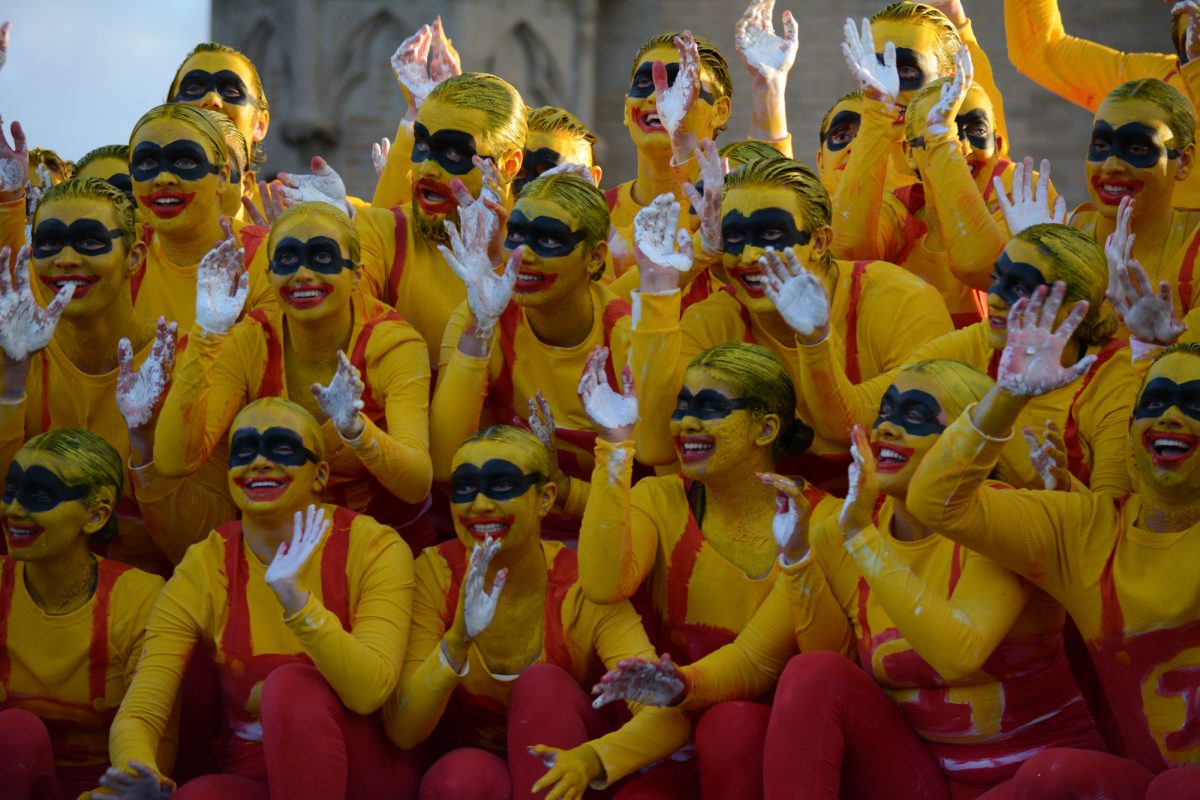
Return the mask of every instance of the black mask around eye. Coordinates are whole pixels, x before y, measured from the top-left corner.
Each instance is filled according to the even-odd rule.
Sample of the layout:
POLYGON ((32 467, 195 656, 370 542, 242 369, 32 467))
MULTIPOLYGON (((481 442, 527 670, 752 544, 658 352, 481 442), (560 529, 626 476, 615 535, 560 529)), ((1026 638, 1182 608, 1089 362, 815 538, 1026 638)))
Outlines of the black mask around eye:
POLYGON ((304 241, 289 236, 284 238, 277 243, 269 263, 269 271, 281 275, 292 275, 303 265, 315 272, 328 275, 337 275, 344 269, 355 270, 355 262, 342 257, 340 247, 334 239, 324 236, 316 236, 304 241))
POLYGON ((1006 253, 1002 252, 996 262, 993 280, 987 291, 1003 299, 1011 309, 1021 297, 1030 298, 1038 287, 1049 285, 1040 271, 1032 265, 1022 262, 1013 262, 1006 253))
POLYGON ((704 389, 694 395, 688 389, 682 388, 677 396, 677 405, 672 414, 672 419, 677 421, 690 417, 708 421, 725 418, 736 410, 745 408, 747 404, 746 400, 739 398, 730 398, 713 389, 704 389))
POLYGON ((1155 140, 1156 130, 1141 123, 1133 122, 1127 123, 1114 130, 1106 121, 1098 120, 1094 126, 1087 156, 1088 160, 1095 163, 1101 163, 1111 156, 1115 156, 1135 168, 1143 169, 1153 167, 1165 154, 1168 160, 1176 160, 1179 155, 1177 150, 1166 148, 1155 140))
MULTIPOLYGON (((655 91, 653 76, 653 62, 647 61, 640 65, 634 74, 628 96, 632 98, 643 98, 651 96, 655 91)), ((668 86, 673 86, 678 75, 680 67, 678 62, 664 64, 666 72, 668 86)), ((715 96, 701 84, 697 98, 711 104, 715 102, 715 96)))
POLYGON ((722 232, 725 254, 739 255, 747 245, 762 248, 773 247, 777 252, 787 247, 807 245, 811 239, 811 233, 797 228, 792 213, 784 209, 773 207, 756 210, 748 218, 737 211, 731 211, 722 218, 722 232))
POLYGON ((423 124, 417 121, 414 125, 414 143, 410 160, 415 164, 431 159, 437 162, 447 173, 458 176, 465 175, 475 168, 472 159, 477 153, 474 136, 461 131, 450 129, 443 129, 432 135, 423 124))
POLYGON ((550 147, 542 147, 535 151, 525 150, 520 170, 512 182, 512 192, 518 196, 526 184, 540 176, 545 172, 561 163, 562 155, 550 147))
POLYGON ((523 245, 529 248, 540 257, 547 258, 563 257, 573 252, 584 239, 584 231, 572 231, 566 224, 552 217, 539 216, 530 221, 520 210, 513 210, 508 222, 505 248, 511 250, 523 245))
POLYGON ((976 150, 987 150, 994 147, 995 138, 987 112, 981 108, 977 108, 956 117, 956 121, 959 139, 968 141, 976 150), (967 130, 974 124, 981 121, 988 125, 988 134, 981 136, 968 134, 967 130))
POLYGON ((105 179, 107 183, 121 191, 136 207, 136 203, 134 197, 131 178, 129 174, 125 173, 117 173, 105 179))
MULTIPOLYGON (((899 82, 900 91, 915 91, 923 87, 934 79, 925 71, 924 60, 919 52, 908 48, 898 47, 895 49, 896 55, 896 66, 898 71, 908 68, 916 71, 912 77, 901 78, 899 82)), ((883 64, 883 52, 876 54, 878 63, 883 64)))
POLYGON ((837 152, 848 146, 856 136, 861 123, 861 116, 858 112, 843 110, 832 119, 824 133, 820 135, 820 142, 826 146, 831 152, 837 152), (832 141, 833 137, 844 132, 850 134, 844 142, 837 143, 832 141))
POLYGON ((926 392, 915 389, 900 393, 894 385, 889 387, 881 401, 879 414, 873 425, 874 429, 884 422, 890 422, 914 436, 926 436, 943 432, 946 426, 939 421, 941 409, 936 399, 926 392))
POLYGON ((208 94, 215 91, 221 98, 222 102, 233 105, 242 105, 246 104, 257 105, 241 78, 234 71, 224 70, 213 73, 198 69, 190 71, 181 78, 174 101, 188 103, 198 101, 208 94))
POLYGON ((201 145, 191 140, 181 139, 162 146, 149 142, 142 142, 135 148, 130 158, 130 174, 135 181, 144 182, 152 180, 164 171, 171 173, 183 180, 193 181, 202 179, 210 174, 220 173, 220 168, 212 163, 201 145))
POLYGON ((260 432, 253 428, 247 427, 235 430, 230 442, 228 466, 232 468, 251 464, 260 454, 272 462, 282 466, 299 467, 308 462, 318 463, 317 455, 306 448, 300 433, 291 429, 282 427, 272 427, 260 432))
POLYGON ((83 500, 88 494, 89 490, 87 486, 68 486, 60 477, 50 470, 39 465, 32 466, 28 470, 24 470, 14 461, 10 465, 6 478, 3 499, 7 505, 18 501, 25 510, 36 513, 46 512, 65 502, 83 500))
POLYGON ((54 257, 66 247, 70 247, 83 256, 99 256, 113 251, 113 240, 123 235, 120 229, 107 229, 105 225, 98 220, 82 218, 74 221, 69 226, 57 219, 47 219, 38 224, 32 235, 32 254, 35 258, 42 259, 54 257))
POLYGON ((1147 382, 1140 395, 1132 415, 1136 419, 1159 418, 1171 407, 1175 407, 1188 417, 1200 421, 1200 379, 1178 384, 1166 377, 1158 377, 1147 382))
POLYGON ((481 467, 471 464, 461 464, 451 473, 450 501, 455 504, 464 504, 473 502, 480 493, 493 500, 506 501, 522 496, 532 487, 546 483, 547 478, 539 473, 524 474, 514 463, 501 459, 490 459, 481 467))

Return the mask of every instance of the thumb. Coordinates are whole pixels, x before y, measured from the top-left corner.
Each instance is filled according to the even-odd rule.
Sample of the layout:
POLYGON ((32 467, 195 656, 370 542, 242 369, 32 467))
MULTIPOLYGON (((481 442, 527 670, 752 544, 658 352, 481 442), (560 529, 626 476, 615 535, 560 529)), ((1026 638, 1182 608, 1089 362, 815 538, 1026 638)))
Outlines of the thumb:
POLYGON ((1071 381, 1081 378, 1089 371, 1097 359, 1097 355, 1089 355, 1082 359, 1070 368, 1069 373, 1071 376, 1071 381))
POLYGON ((798 41, 798 25, 790 10, 784 10, 782 17, 782 23, 784 34, 784 38, 789 44, 798 41))
POLYGON ((329 174, 332 170, 324 159, 319 156, 313 156, 310 162, 310 170, 313 175, 324 176, 329 174))

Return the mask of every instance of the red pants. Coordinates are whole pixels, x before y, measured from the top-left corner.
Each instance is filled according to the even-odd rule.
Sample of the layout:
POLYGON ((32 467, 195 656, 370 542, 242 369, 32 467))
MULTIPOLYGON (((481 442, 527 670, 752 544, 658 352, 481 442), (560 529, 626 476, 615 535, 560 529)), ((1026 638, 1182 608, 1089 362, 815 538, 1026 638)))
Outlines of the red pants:
POLYGON ((1011 782, 1011 791, 1005 793, 989 792, 982 800, 1087 800, 1094 798, 1126 798, 1152 800, 1200 800, 1200 766, 1177 767, 1155 776, 1134 761, 1110 754, 1066 748, 1045 750, 1024 763, 1011 782))
POLYGON ((50 736, 43 722, 32 713, 19 709, 0 710, 0 793, 7 800, 72 800, 81 793, 98 787, 98 781, 108 765, 73 768, 55 767, 50 736))
POLYGON ((372 800, 383 797, 407 800, 415 797, 421 771, 412 755, 393 746, 373 718, 349 712, 315 667, 303 664, 288 664, 273 671, 264 683, 260 708, 263 737, 262 746, 245 743, 237 774, 206 775, 186 783, 175 795, 176 800, 259 800, 270 798, 337 800, 372 800), (251 776, 265 774, 266 780, 251 776))
POLYGON ((758 703, 741 701, 726 701, 713 706, 702 715, 695 729, 695 739, 700 776, 701 797, 705 800, 737 800, 763 797, 763 753, 771 711, 770 707, 758 703))

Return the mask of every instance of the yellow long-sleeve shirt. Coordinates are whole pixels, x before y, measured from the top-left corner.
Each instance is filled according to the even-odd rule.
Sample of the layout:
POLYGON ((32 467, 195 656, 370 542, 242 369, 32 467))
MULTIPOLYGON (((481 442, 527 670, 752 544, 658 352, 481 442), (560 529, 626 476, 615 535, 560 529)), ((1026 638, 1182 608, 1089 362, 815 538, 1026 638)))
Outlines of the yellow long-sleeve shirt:
MULTIPOLYGON (((413 608, 412 633, 405 660, 401 686, 383 709, 384 724, 393 742, 409 748, 425 740, 444 717, 458 743, 505 753, 505 715, 515 675, 494 675, 477 643, 470 646, 465 674, 456 674, 442 655, 441 640, 454 619, 468 554, 461 542, 454 540, 425 550, 416 561, 417 589, 413 608)), ((580 585, 574 551, 557 542, 540 543, 549 574, 541 650, 536 663, 551 663, 564 669, 586 688, 621 659, 656 657, 636 612, 627 602, 599 606, 586 599, 580 585)), ((588 742, 600 758, 606 783, 614 782, 640 768, 670 755, 687 741, 691 730, 686 718, 679 710, 632 706, 633 719, 612 732, 588 742)))
POLYGON ((231 546, 219 530, 189 549, 161 594, 147 623, 144 648, 138 671, 113 724, 109 742, 112 763, 123 765, 133 758, 156 768, 155 753, 191 651, 198 641, 206 647, 224 678, 226 718, 236 734, 239 720, 257 720, 259 687, 240 686, 236 697, 229 694, 247 671, 254 675, 254 658, 295 657, 310 659, 350 711, 364 715, 378 710, 397 684, 406 649, 413 598, 413 561, 409 548, 393 530, 364 515, 354 516, 344 531, 338 523, 349 516, 344 509, 323 506, 335 523, 297 578, 310 595, 302 610, 287 617, 264 578, 266 568, 238 535, 231 546), (252 647, 252 653, 226 651, 229 642, 252 647), (231 596, 229 586, 241 587, 242 596, 231 596), (346 625, 338 618, 339 605, 346 614, 346 625))
POLYGON ((1200 763, 1200 620, 1200 585, 1194 567, 1200 557, 1200 524, 1176 533, 1156 533, 1137 526, 1144 502, 1136 493, 1124 501, 1109 495, 999 489, 985 483, 1005 440, 988 438, 973 427, 969 409, 943 433, 914 478, 908 496, 910 510, 925 523, 1027 578, 1061 603, 1073 619, 1093 656, 1107 700, 1118 722, 1127 755, 1154 771, 1177 765, 1200 763))
MULTIPOLYGON (((353 296, 353 323, 348 355, 366 383, 363 431, 355 441, 344 440, 328 418, 322 423, 326 459, 331 466, 330 496, 350 508, 362 511, 383 489, 408 503, 422 503, 429 492, 432 477, 427 434, 429 370, 423 343, 412 327, 377 300, 358 293, 353 296)), ((207 337, 194 328, 186 351, 180 356, 156 431, 154 466, 165 476, 184 476, 199 469, 223 441, 236 414, 247 403, 263 396, 289 397, 283 357, 285 315, 273 309, 242 320, 225 336, 207 337)))
MULTIPOLYGON (((76 767, 108 764, 109 724, 131 684, 142 650, 145 626, 163 583, 162 578, 100 558, 96 593, 83 606, 67 614, 47 614, 33 602, 26 587, 24 563, 0 555, 0 709, 21 708, 47 721, 56 765, 76 767)), ((173 704, 169 700, 163 710, 164 730, 173 704)))

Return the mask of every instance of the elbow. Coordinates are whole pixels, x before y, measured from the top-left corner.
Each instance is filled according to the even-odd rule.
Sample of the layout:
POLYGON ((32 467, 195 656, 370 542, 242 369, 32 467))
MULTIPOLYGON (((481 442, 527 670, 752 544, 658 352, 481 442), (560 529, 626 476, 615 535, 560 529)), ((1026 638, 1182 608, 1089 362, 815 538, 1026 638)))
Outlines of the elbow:
POLYGON ((593 581, 581 580, 581 588, 586 599, 597 605, 609 605, 621 602, 628 599, 632 593, 624 594, 618 586, 596 586, 593 581))
POLYGON ((199 469, 201 463, 194 463, 186 457, 183 447, 167 447, 156 440, 153 450, 153 464, 156 471, 165 478, 174 479, 187 477, 199 469))
POLYGON ((389 740, 397 747, 403 750, 411 750, 419 746, 427 737, 420 734, 412 725, 404 724, 402 707, 405 699, 402 695, 395 695, 382 707, 382 719, 385 732, 389 740))
POLYGON ((356 714, 366 716, 370 715, 379 710, 386 700, 386 696, 374 695, 372 696, 350 697, 343 697, 342 700, 347 709, 356 714))
POLYGON ((930 664, 947 683, 959 682, 975 674, 980 670, 990 654, 982 652, 982 646, 978 636, 969 631, 961 634, 966 641, 958 648, 950 648, 954 652, 946 652, 947 648, 940 648, 938 659, 929 659, 930 664))
MULTIPOLYGON (((422 450, 414 452, 413 462, 407 471, 406 479, 395 494, 406 503, 415 504, 423 503, 430 493, 434 478, 434 470, 432 460, 428 453, 422 450)), ((444 480, 449 480, 449 473, 444 480)))

